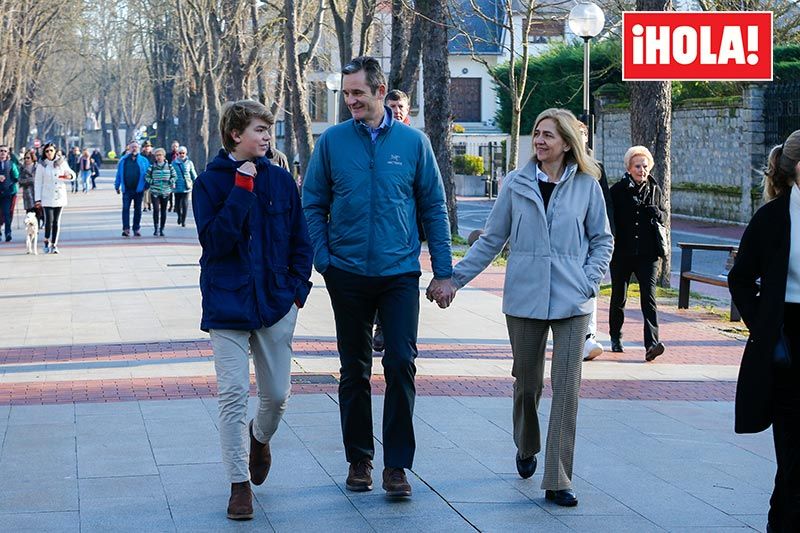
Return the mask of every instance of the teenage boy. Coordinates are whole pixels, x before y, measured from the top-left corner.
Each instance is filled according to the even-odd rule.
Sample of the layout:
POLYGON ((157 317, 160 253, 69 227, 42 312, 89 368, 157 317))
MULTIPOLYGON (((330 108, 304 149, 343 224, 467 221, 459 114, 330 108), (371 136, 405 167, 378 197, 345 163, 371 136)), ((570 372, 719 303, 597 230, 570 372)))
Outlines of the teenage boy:
POLYGON ((268 109, 256 101, 242 100, 224 105, 219 127, 224 147, 197 179, 192 195, 194 215, 202 249, 200 283, 202 298, 202 330, 210 333, 218 385, 220 420, 219 426, 223 463, 232 486, 226 515, 232 520, 247 520, 253 517, 251 481, 258 486, 264 482, 271 466, 270 439, 277 429, 290 394, 291 345, 299 306, 303 306, 309 293, 313 253, 297 189, 290 174, 269 162, 265 156, 270 142, 270 130, 275 120, 268 109), (259 401, 255 418, 247 423, 247 406, 250 384, 248 355, 252 353, 259 401), (249 437, 249 453, 245 442, 249 437))

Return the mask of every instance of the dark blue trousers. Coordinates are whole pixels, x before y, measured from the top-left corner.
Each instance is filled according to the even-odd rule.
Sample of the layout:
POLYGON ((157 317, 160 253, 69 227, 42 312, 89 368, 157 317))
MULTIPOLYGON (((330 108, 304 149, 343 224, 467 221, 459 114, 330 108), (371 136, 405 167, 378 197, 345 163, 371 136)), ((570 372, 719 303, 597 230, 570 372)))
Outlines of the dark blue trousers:
POLYGON ((10 238, 12 230, 12 211, 13 201, 14 197, 9 195, 0 197, 0 213, 2 214, 2 218, 5 224, 5 236, 10 238))
POLYGON ((131 203, 133 203, 134 214, 133 215, 133 231, 135 232, 139 231, 140 227, 142 211, 142 204, 143 192, 126 192, 123 193, 122 204, 122 222, 124 230, 128 230, 131 228, 130 223, 130 211, 131 203))
POLYGON ((336 324, 337 342, 341 365, 341 377, 339 385, 339 399, 342 431, 347 461, 351 463, 374 456, 370 377, 372 368, 372 326, 376 311, 380 315, 385 341, 385 349, 382 361, 386 385, 383 415, 383 429, 384 466, 411 469, 415 451, 415 439, 412 419, 415 399, 415 359, 417 355, 417 338, 419 314, 419 272, 387 277, 365 277, 329 266, 324 276, 331 299, 336 324))

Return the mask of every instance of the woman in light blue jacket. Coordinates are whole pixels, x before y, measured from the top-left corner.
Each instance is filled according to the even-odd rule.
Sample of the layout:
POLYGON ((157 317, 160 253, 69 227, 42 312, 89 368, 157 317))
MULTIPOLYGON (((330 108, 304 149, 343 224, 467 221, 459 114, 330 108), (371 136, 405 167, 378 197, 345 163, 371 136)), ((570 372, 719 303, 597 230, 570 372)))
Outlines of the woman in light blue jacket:
POLYGON ((460 289, 486 268, 508 241, 510 250, 503 294, 503 303, 514 359, 512 373, 515 378, 513 400, 514 439, 517 447, 517 469, 522 478, 530 478, 536 470, 536 455, 541 448, 537 410, 542 390, 548 332, 553 331, 551 382, 553 394, 542 485, 546 498, 562 506, 577 506, 577 498, 571 484, 583 345, 593 302, 609 264, 613 248, 613 240, 606 215, 604 198, 598 182, 600 168, 585 151, 577 119, 569 110, 548 108, 537 117, 533 133, 534 156, 522 169, 509 173, 487 221, 485 231, 454 270, 451 289, 460 289))
POLYGON ((193 163, 188 157, 188 150, 186 146, 179 146, 176 153, 176 157, 171 164, 175 168, 176 174, 176 183, 173 191, 175 199, 175 209, 178 219, 178 225, 185 227, 188 208, 188 197, 194 182, 197 178, 197 174, 193 163))

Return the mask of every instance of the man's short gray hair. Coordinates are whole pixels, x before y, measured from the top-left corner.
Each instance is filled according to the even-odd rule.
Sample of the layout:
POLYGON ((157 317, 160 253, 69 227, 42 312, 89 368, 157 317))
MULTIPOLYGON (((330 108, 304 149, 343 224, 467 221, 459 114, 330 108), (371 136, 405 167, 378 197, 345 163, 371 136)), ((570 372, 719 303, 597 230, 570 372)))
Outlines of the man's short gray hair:
POLYGON ((377 92, 378 88, 382 85, 386 86, 386 79, 380 63, 376 58, 369 56, 361 56, 354 58, 343 67, 341 73, 344 75, 354 74, 362 70, 365 72, 366 81, 371 90, 373 95, 377 92))

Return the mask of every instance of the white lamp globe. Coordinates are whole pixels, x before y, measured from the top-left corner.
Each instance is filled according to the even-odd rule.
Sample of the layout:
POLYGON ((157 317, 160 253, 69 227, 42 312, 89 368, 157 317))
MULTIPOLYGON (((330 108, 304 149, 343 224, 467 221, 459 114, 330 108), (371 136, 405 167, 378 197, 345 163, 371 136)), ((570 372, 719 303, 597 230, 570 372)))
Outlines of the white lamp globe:
POLYGON ((605 21, 605 17, 601 8, 592 2, 586 0, 580 2, 571 9, 568 20, 569 26, 572 32, 576 35, 583 38, 592 38, 599 34, 603 29, 605 21))
POLYGON ((325 83, 328 90, 333 91, 341 91, 341 74, 337 73, 330 73, 326 78, 325 83))

